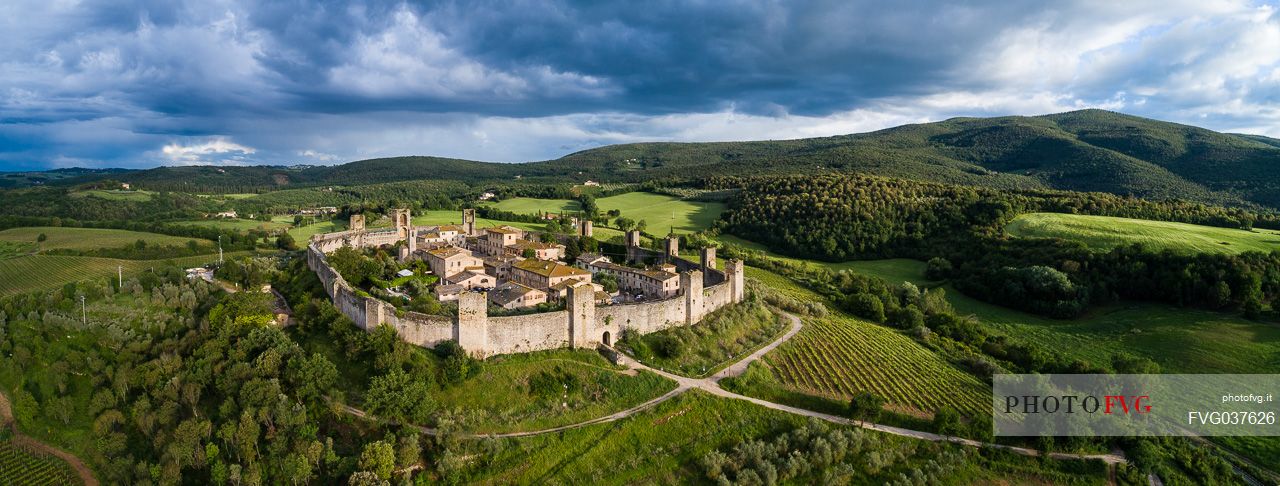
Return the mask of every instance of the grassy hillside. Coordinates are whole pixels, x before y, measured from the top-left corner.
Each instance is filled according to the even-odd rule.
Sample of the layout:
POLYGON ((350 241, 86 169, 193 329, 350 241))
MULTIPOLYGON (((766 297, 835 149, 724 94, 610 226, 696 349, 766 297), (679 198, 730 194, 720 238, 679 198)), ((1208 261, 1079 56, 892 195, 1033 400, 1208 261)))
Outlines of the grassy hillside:
MULTIPOLYGON (((965 118, 897 127, 868 133, 781 141, 619 144, 574 153, 555 160, 517 164, 500 164, 421 156, 366 160, 332 167, 169 167, 109 175, 145 188, 197 192, 249 192, 295 187, 368 184, 409 180, 446 178, 469 183, 527 181, 580 183, 586 179, 614 182, 639 182, 660 178, 699 178, 708 176, 851 171, 915 179, 1003 188, 1048 188, 1107 192, 1157 198, 1174 197, 1215 203, 1258 204, 1280 209, 1280 174, 1273 169, 1280 161, 1280 142, 1266 137, 1225 134, 1194 127, 1099 110, 1080 111, 1031 117, 965 118)), ((108 176, 91 174, 65 180, 77 181, 108 176)))
MULTIPOLYGON (((632 192, 621 195, 597 199, 597 205, 601 211, 619 210, 623 216, 636 221, 645 220, 648 225, 648 232, 654 234, 666 234, 669 229, 681 233, 696 232, 710 227, 725 209, 724 203, 691 201, 666 195, 643 192, 632 192)), ((549 213, 572 212, 581 210, 578 201, 558 199, 513 198, 491 204, 498 209, 517 213, 534 214, 541 212, 549 213)))
MULTIPOLYGON (((116 248, 132 244, 140 240, 145 241, 149 245, 174 246, 183 246, 194 238, 181 237, 134 231, 110 229, 60 227, 21 227, 0 231, 0 240, 5 241, 25 243, 35 243, 40 234, 45 234, 48 239, 40 245, 42 250, 64 249, 79 250, 89 250, 103 248, 116 248)), ((203 245, 212 245, 211 241, 196 239, 194 240, 203 245)))
POLYGON ((1007 233, 1016 237, 1051 237, 1085 242, 1091 249, 1105 250, 1128 244, 1139 243, 1155 249, 1166 249, 1189 253, 1213 253, 1234 254, 1249 251, 1269 252, 1280 249, 1280 231, 1260 229, 1250 231, 1188 224, 1099 216, 1059 214, 1055 213, 1032 213, 1018 216, 1004 228, 1007 233))
MULTIPOLYGON (((1176 373, 1268 373, 1280 371, 1280 327, 1215 312, 1181 308, 1161 304, 1129 302, 1096 309, 1080 318, 1067 320, 1050 319, 989 304, 968 297, 946 285, 947 298, 958 314, 974 316, 985 325, 1019 339, 1026 339, 1070 356, 1097 364, 1108 363, 1113 353, 1133 353, 1149 358, 1161 365, 1162 371, 1176 373)), ((922 286, 936 286, 938 282, 929 282, 924 278, 925 263, 913 260, 898 259, 838 264, 857 272, 880 277, 891 282, 911 281, 922 286)))

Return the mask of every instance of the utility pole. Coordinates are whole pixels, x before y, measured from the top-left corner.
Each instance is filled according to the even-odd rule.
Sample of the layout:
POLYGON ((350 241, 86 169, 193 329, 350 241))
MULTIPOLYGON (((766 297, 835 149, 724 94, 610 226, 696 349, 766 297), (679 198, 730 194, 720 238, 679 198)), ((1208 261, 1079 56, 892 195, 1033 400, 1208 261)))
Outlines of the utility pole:
POLYGON ((122 265, 118 265, 118 288, 122 288, 123 285, 122 280, 122 265))
POLYGON ((223 252, 221 244, 221 235, 219 235, 218 238, 219 259, 218 261, 219 265, 223 265, 223 252))
POLYGON ((80 298, 82 305, 82 321, 83 325, 87 326, 87 313, 85 301, 85 296, 81 294, 80 298))

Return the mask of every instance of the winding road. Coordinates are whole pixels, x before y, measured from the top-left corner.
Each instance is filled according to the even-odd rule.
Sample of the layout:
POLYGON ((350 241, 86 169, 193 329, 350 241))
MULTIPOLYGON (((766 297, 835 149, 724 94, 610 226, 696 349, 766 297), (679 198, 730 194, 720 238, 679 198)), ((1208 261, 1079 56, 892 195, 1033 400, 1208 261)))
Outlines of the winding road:
MULTIPOLYGON (((625 364, 629 370, 645 370, 659 375, 678 383, 676 388, 660 396, 628 409, 594 419, 552 428, 532 431, 490 434, 466 434, 470 438, 513 438, 540 435, 620 420, 642 412, 692 389, 697 389, 720 397, 746 401, 771 409, 845 425, 851 425, 886 433, 923 440, 953 443, 973 447, 984 447, 1001 449, 1029 456, 1040 456, 1041 452, 1034 449, 997 444, 868 422, 855 421, 851 419, 754 398, 731 392, 720 387, 719 382, 725 378, 738 376, 745 372, 748 366, 796 335, 803 327, 802 321, 794 314, 783 312, 792 324, 787 332, 772 342, 708 378, 689 378, 652 368, 629 357, 625 358, 625 364)), ((1128 463, 1123 455, 1117 452, 1109 454, 1050 453, 1049 457, 1057 459, 1099 460, 1110 465, 1128 463)), ((346 405, 346 412, 364 418, 375 418, 361 410, 346 405)), ((416 426, 423 434, 434 435, 439 431, 430 427, 416 426)))

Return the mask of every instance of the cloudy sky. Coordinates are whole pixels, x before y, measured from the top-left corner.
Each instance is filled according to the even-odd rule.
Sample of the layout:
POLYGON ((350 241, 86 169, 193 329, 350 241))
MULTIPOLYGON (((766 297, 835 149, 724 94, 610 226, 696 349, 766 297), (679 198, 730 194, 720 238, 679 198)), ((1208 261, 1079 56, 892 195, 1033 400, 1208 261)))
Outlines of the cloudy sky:
POLYGON ((743 2, 724 0, 684 2, 394 2, 206 0, 5 0, 0 3, 0 170, 72 167, 146 167, 168 164, 329 164, 374 157, 418 154, 513 162, 546 159, 605 144, 661 140, 696 141, 794 138, 850 133, 958 116, 1029 115, 1097 107, 1217 129, 1280 136, 1280 15, 1274 2, 1194 0, 1063 2, 966 2, 962 5, 915 1, 743 2))

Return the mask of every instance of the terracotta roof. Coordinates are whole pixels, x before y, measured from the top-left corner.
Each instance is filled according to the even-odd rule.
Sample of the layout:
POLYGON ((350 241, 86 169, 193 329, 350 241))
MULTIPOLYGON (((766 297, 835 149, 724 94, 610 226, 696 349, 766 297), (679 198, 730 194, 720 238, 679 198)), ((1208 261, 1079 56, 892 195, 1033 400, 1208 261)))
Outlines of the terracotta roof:
POLYGON ((505 225, 501 226, 485 228, 485 231, 503 234, 521 234, 524 232, 517 228, 510 226, 505 225))
POLYGON ((462 292, 463 288, 461 285, 455 284, 443 284, 436 286, 435 291, 437 295, 442 295, 458 293, 462 292))
POLYGON ((513 267, 532 272, 539 275, 547 277, 557 277, 583 275, 590 275, 590 272, 581 269, 558 263, 553 261, 533 259, 527 259, 513 264, 513 267))
POLYGON ((462 227, 457 225, 453 225, 443 225, 438 228, 438 231, 444 232, 449 231, 459 232, 464 231, 462 227))
POLYGON ((592 265, 619 273, 629 273, 643 275, 647 277, 661 281, 665 281, 679 276, 678 274, 656 269, 643 269, 630 267, 608 262, 597 262, 592 265))
POLYGON ((485 273, 472 270, 468 270, 454 274, 445 280, 452 284, 459 284, 473 278, 483 276, 493 278, 485 273))
POLYGON ((462 248, 451 246, 446 246, 444 247, 428 250, 430 254, 443 259, 447 259, 459 255, 472 256, 470 251, 462 248))
POLYGON ((550 249, 564 246, 559 244, 549 243, 544 243, 521 239, 512 244, 511 246, 521 249, 550 249))
POLYGON ((541 293, 541 291, 529 287, 515 282, 508 282, 501 285, 489 294, 490 300, 499 305, 505 305, 515 301, 521 297, 533 294, 541 293))

